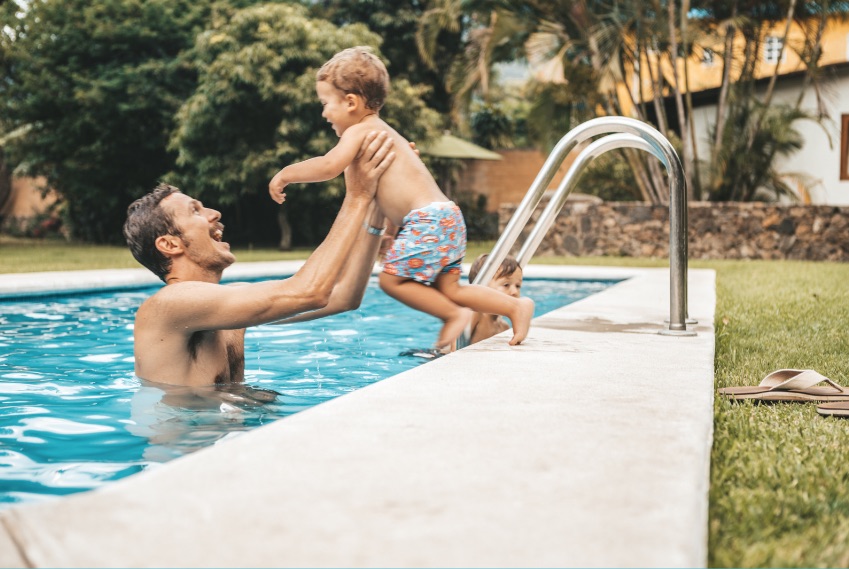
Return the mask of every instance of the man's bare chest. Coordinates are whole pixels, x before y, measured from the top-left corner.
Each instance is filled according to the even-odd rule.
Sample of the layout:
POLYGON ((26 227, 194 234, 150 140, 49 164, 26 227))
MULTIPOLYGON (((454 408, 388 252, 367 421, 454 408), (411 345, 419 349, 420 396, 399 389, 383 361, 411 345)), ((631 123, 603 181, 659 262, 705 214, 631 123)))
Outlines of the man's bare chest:
POLYGON ((213 377, 215 383, 242 381, 244 376, 244 330, 197 331, 188 338, 186 350, 194 375, 201 374, 207 377, 213 377))

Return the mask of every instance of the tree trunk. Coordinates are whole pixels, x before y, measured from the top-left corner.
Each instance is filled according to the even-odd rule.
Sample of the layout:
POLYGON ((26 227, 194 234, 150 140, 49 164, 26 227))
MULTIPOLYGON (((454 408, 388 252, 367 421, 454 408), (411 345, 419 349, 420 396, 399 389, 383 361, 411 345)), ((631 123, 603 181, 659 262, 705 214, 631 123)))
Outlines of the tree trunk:
POLYGON ((286 208, 279 206, 277 219, 280 230, 280 238, 278 246, 278 250, 285 251, 291 250, 292 246, 292 232, 288 217, 286 208))
POLYGON ((786 49, 787 42, 793 19, 797 0, 791 0, 789 4, 788 11, 786 15, 786 22, 782 38, 782 44, 778 56, 778 60, 776 64, 765 94, 762 106, 759 112, 757 120, 749 133, 746 148, 747 151, 751 150, 755 138, 761 127, 769 106, 771 102, 781 65, 781 60, 786 49))
POLYGON ((0 148, 0 212, 2 210, 11 196, 12 185, 10 172, 6 163, 3 151, 0 148))
POLYGON ((668 127, 665 114, 665 109, 661 103, 663 95, 662 90, 662 74, 660 70, 660 57, 657 53, 656 61, 658 65, 657 74, 655 75, 650 57, 652 52, 647 49, 647 68, 649 73, 653 91, 652 95, 652 99, 657 117, 657 126, 659 131, 666 136, 668 131, 668 127))
POLYGON ((724 123, 727 111, 726 107, 731 80, 730 75, 733 59, 733 40, 736 33, 734 22, 737 12, 736 2, 732 8, 731 17, 725 27, 725 37, 723 59, 723 73, 717 105, 715 121, 715 137, 713 143, 713 157, 718 156, 721 143, 724 133, 724 123))
MULTIPOLYGON (((692 165, 689 139, 687 135, 687 123, 679 75, 677 67, 679 46, 675 25, 675 4, 674 0, 667 0, 668 27, 670 40, 670 48, 669 59, 672 69, 673 89, 679 125, 679 130, 682 147, 682 159, 684 170, 685 183, 689 193, 693 186, 692 179, 692 165)), ((686 62, 686 52, 684 58, 686 62)))
MULTIPOLYGON (((822 37, 827 21, 827 15, 824 10, 817 25, 817 29, 810 52, 810 59, 805 61, 806 70, 802 86, 795 105, 796 110, 800 108, 805 94, 815 75, 815 69, 819 69, 819 61, 822 52, 821 43, 822 37)), ((815 83, 815 87, 818 103, 818 115, 821 117, 826 114, 819 90, 815 83)))

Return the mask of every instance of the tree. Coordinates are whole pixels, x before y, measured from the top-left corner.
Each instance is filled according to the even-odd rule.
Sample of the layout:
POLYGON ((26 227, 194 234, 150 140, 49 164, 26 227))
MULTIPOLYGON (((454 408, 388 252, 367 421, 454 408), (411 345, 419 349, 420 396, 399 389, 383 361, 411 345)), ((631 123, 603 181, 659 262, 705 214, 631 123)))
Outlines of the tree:
MULTIPOLYGON (((728 104, 728 119, 723 130, 723 138, 715 148, 718 154, 711 157, 708 173, 708 198, 712 201, 768 201, 781 196, 792 198, 796 197, 796 191, 787 182, 791 180, 804 187, 809 185, 807 177, 797 173, 779 172, 775 166, 775 157, 788 155, 802 148, 804 141, 799 133, 792 126, 795 121, 802 119, 817 120, 813 116, 789 105, 773 105, 768 107, 754 98, 732 96, 728 104)), ((710 134, 717 134, 715 125, 710 134)))
POLYGON ((526 146, 527 137, 526 133, 528 106, 524 101, 519 102, 506 96, 497 103, 493 104, 477 103, 470 108, 470 126, 472 133, 472 142, 487 148, 494 148, 503 149, 526 146))
POLYGON ((722 55, 723 77, 714 123, 710 129, 710 149, 705 186, 709 199, 761 199, 783 195, 796 196, 781 178, 792 178, 803 187, 808 185, 805 178, 797 174, 777 173, 773 164, 775 157, 789 154, 802 147, 803 141, 794 127, 795 121, 805 119, 821 122, 827 115, 820 92, 821 69, 819 63, 822 54, 821 39, 828 19, 845 19, 849 10, 849 3, 826 0, 799 3, 795 0, 766 3, 729 0, 724 2, 710 2, 701 7, 705 15, 702 19, 702 29, 717 35, 723 40, 718 52, 722 55), (765 38, 778 27, 780 31, 778 62, 786 50, 793 50, 799 57, 804 67, 802 86, 794 105, 776 105, 773 100, 780 69, 776 63, 769 74, 760 56, 765 38), (818 106, 814 112, 802 109, 803 98, 809 89, 814 89, 818 106), (759 94, 756 85, 764 76, 769 78, 766 88, 759 94), (801 40, 791 41, 791 32, 794 27, 801 32, 801 40))
MULTIPOLYGON (((198 86, 177 113, 178 126, 171 139, 171 148, 177 152, 176 168, 168 178, 206 200, 229 209, 238 226, 249 232, 241 237, 252 242, 269 239, 263 228, 271 227, 278 211, 289 214, 296 243, 314 243, 325 234, 334 216, 343 185, 341 178, 322 184, 292 187, 282 208, 275 205, 268 196, 268 181, 282 166, 327 152, 336 142, 336 137, 321 116, 321 108, 315 93, 315 73, 322 64, 340 50, 355 45, 370 45, 377 51, 381 39, 359 23, 338 28, 326 20, 310 18, 307 9, 299 5, 265 4, 236 11, 220 12, 209 29, 200 34, 190 56, 199 70, 198 86)), ((423 104, 424 89, 401 79, 395 80, 381 116, 411 140, 424 142, 437 131, 438 115, 423 104)))
MULTIPOLYGON (((564 133, 577 124, 598 115, 630 115, 647 122, 647 110, 629 89, 622 89, 629 65, 633 69, 648 44, 656 51, 664 41, 665 13, 659 9, 657 2, 622 1, 611 3, 606 2, 559 0, 551 2, 542 0, 514 1, 508 0, 505 7, 528 27, 528 37, 525 47, 527 59, 536 72, 530 90, 537 95, 529 120, 529 131, 540 144, 550 148, 564 133), (554 132, 545 125, 556 119, 559 128, 554 132)), ((665 176, 654 159, 648 159, 640 153, 621 151, 633 173, 634 186, 643 200, 663 203, 668 197, 665 176)), ((658 113, 658 129, 667 132, 664 116, 658 113)))
POLYGON ((486 106, 496 103, 490 96, 492 92, 493 65, 498 62, 514 60, 521 55, 520 50, 526 34, 526 28, 515 19, 512 13, 501 8, 502 2, 495 0, 432 0, 420 18, 416 34, 416 44, 421 58, 432 70, 438 70, 443 80, 445 89, 451 96, 450 117, 451 125, 464 134, 470 134, 471 106, 478 102, 486 106))
MULTIPOLYGON (((442 65, 429 65, 424 62, 417 50, 412 48, 416 43, 416 33, 420 22, 427 10, 428 0, 320 0, 310 3, 311 15, 325 19, 340 27, 360 23, 382 38, 381 53, 385 56, 388 70, 393 81, 402 78, 415 85, 427 85, 431 89, 424 97, 428 106, 446 115, 451 109, 451 98, 445 87, 442 65)), ((440 34, 437 60, 446 61, 460 48, 460 33, 440 34)))
MULTIPOLYGON (((713 199, 725 193, 718 190, 730 168, 741 173, 757 163, 762 170, 757 179, 769 180, 771 166, 759 159, 793 151, 793 144, 779 145, 783 150, 763 154, 756 146, 779 123, 792 130, 794 121, 811 115, 800 108, 806 88, 817 90, 822 33, 828 18, 847 17, 847 3, 821 0, 811 2, 744 0, 667 0, 600 2, 589 0, 505 0, 500 7, 526 26, 529 34, 526 46, 527 59, 536 67, 535 103, 528 119, 529 133, 546 146, 552 141, 544 137, 552 118, 585 120, 588 114, 628 115, 654 124, 678 145, 692 197, 703 197, 700 188, 703 182, 713 199), (699 173, 698 150, 688 78, 688 65, 708 52, 720 55, 724 71, 719 91, 716 118, 712 126, 711 157, 704 182, 699 173), (773 108, 772 96, 779 73, 778 65, 766 74, 760 56, 765 34, 781 28, 780 45, 797 52, 805 67, 804 87, 795 105, 788 109, 773 108), (754 87, 755 82, 766 75, 770 82, 761 96, 754 87), (789 42, 791 25, 802 31, 802 40, 795 44, 789 42), (726 136, 726 129, 746 135, 742 147, 733 136, 726 136), (575 113, 583 100, 585 113, 575 113), (751 154, 760 156, 748 163, 751 154), (750 124, 738 124, 744 117, 750 124)), ((666 177, 655 160, 624 151, 642 198, 650 202, 667 201, 666 177)), ((757 193, 744 190, 738 194, 752 199, 757 193)), ((822 118, 825 109, 819 108, 814 115, 822 118)))
POLYGON ((167 150, 167 141, 174 124, 174 113, 195 84, 195 71, 182 56, 211 13, 210 3, 199 0, 32 0, 10 20, 0 34, 4 82, 0 82, 0 123, 8 129, 28 128, 26 135, 10 139, 6 148, 10 161, 27 174, 47 176, 48 184, 59 192, 65 203, 66 222, 74 237, 97 242, 119 241, 127 204, 151 188, 162 174, 171 168, 174 155, 167 150))

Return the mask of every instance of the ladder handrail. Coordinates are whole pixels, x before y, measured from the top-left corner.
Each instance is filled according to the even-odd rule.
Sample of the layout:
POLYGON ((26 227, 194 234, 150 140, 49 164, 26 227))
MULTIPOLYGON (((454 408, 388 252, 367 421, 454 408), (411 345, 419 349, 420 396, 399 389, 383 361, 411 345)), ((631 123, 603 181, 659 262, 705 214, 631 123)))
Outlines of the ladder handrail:
POLYGON ((688 335, 686 328, 687 308, 687 265, 688 261, 686 184, 680 160, 668 139, 650 125, 629 117, 596 117, 580 125, 562 137, 552 151, 474 279, 474 284, 488 283, 493 277, 524 229, 563 160, 576 145, 600 134, 608 135, 590 144, 571 166, 558 190, 563 195, 555 195, 538 221, 537 226, 549 224, 545 229, 531 234, 522 249, 520 266, 524 266, 531 257, 563 205, 551 204, 555 201, 564 201, 585 162, 612 148, 631 147, 648 151, 662 161, 667 171, 670 187, 669 215, 670 229, 670 303, 669 334, 688 335), (537 243, 529 244, 532 237, 537 243))
POLYGON ((581 151, 549 200, 548 204, 525 240, 516 258, 521 267, 525 267, 530 260, 550 228, 554 223, 558 214, 565 204, 568 197, 579 179, 583 169, 593 159, 607 151, 619 148, 633 148, 640 149, 653 154, 654 147, 641 138, 628 133, 620 133, 604 136, 594 141, 581 151))

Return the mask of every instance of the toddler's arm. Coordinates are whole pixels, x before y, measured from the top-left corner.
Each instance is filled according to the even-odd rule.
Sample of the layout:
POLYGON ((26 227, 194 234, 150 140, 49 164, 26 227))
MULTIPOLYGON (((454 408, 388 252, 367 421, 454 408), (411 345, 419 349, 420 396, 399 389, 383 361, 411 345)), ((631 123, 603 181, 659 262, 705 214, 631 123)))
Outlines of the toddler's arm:
POLYGON ((336 146, 323 156, 314 157, 285 167, 274 176, 269 184, 269 192, 273 200, 279 204, 286 200, 284 190, 287 185, 293 183, 307 183, 327 181, 340 175, 344 170, 356 157, 367 131, 354 125, 345 131, 336 146))

